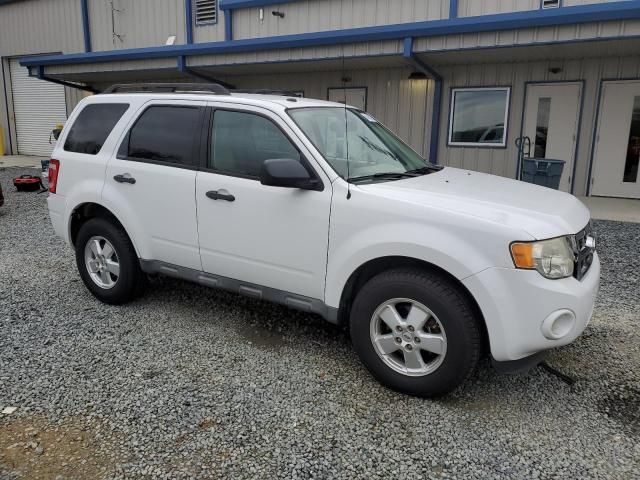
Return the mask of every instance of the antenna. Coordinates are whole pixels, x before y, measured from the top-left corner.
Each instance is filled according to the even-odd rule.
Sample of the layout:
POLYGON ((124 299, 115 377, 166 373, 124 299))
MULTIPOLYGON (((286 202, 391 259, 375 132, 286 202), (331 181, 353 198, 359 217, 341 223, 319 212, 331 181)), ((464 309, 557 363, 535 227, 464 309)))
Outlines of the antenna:
POLYGON ((350 170, 349 151, 348 130, 347 107, 347 91, 346 84, 347 80, 345 66, 345 54, 344 45, 342 45, 342 74, 341 79, 343 88, 344 104, 345 137, 346 153, 347 175, 347 200, 351 199, 350 182, 350 170))

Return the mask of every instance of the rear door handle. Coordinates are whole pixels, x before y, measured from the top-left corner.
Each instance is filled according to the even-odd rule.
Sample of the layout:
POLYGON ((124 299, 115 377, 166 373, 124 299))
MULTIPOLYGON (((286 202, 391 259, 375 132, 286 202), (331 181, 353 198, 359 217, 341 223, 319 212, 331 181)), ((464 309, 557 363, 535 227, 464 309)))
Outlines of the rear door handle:
POLYGON ((136 182, 135 178, 131 177, 128 173, 126 174, 118 174, 113 177, 114 180, 119 183, 124 183, 135 184, 136 182))
POLYGON ((220 190, 218 191, 210 191, 206 192, 206 196, 211 199, 216 200, 223 200, 227 201, 232 202, 236 199, 234 195, 230 194, 225 190, 220 190))

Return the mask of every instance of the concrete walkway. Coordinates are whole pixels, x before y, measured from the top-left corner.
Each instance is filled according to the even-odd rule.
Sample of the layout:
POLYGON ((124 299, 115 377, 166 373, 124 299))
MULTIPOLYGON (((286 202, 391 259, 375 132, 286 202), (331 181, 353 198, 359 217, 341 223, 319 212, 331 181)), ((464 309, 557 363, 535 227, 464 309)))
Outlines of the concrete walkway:
POLYGON ((608 220, 628 222, 640 223, 640 200, 605 197, 579 197, 582 202, 590 209, 592 218, 600 220, 608 220))
POLYGON ((41 168, 41 160, 48 160, 48 157, 29 156, 23 155, 9 155, 5 156, 0 156, 0 167, 17 167, 28 168, 30 167, 41 168))

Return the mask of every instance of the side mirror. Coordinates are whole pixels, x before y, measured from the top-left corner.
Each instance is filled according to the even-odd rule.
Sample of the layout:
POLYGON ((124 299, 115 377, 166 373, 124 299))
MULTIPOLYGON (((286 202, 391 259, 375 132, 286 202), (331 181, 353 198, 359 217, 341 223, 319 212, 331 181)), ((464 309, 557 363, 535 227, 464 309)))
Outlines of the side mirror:
POLYGON ((270 159, 264 161, 261 167, 260 174, 260 181, 263 185, 310 190, 317 190, 320 186, 320 182, 316 179, 312 178, 308 171, 299 161, 291 159, 270 159))

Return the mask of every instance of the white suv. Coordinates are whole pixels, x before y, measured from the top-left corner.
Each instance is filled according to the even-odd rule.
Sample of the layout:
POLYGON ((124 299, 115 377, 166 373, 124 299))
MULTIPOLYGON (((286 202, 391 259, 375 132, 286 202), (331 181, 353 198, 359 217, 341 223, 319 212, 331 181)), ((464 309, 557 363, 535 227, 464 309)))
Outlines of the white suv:
POLYGON ((161 273, 319 314, 331 322, 347 325, 356 351, 373 376, 393 389, 420 396, 436 396, 448 393, 468 377, 483 354, 500 370, 522 370, 539 363, 545 350, 567 344, 581 334, 590 319, 599 282, 600 265, 591 234, 589 212, 581 202, 569 194, 500 177, 460 169, 432 166, 367 113, 335 103, 282 96, 230 93, 218 85, 141 85, 112 87, 107 93, 85 98, 73 112, 58 141, 50 165, 49 211, 55 232, 75 247, 78 270, 87 288, 101 301, 121 305, 140 294, 148 273, 161 273))

